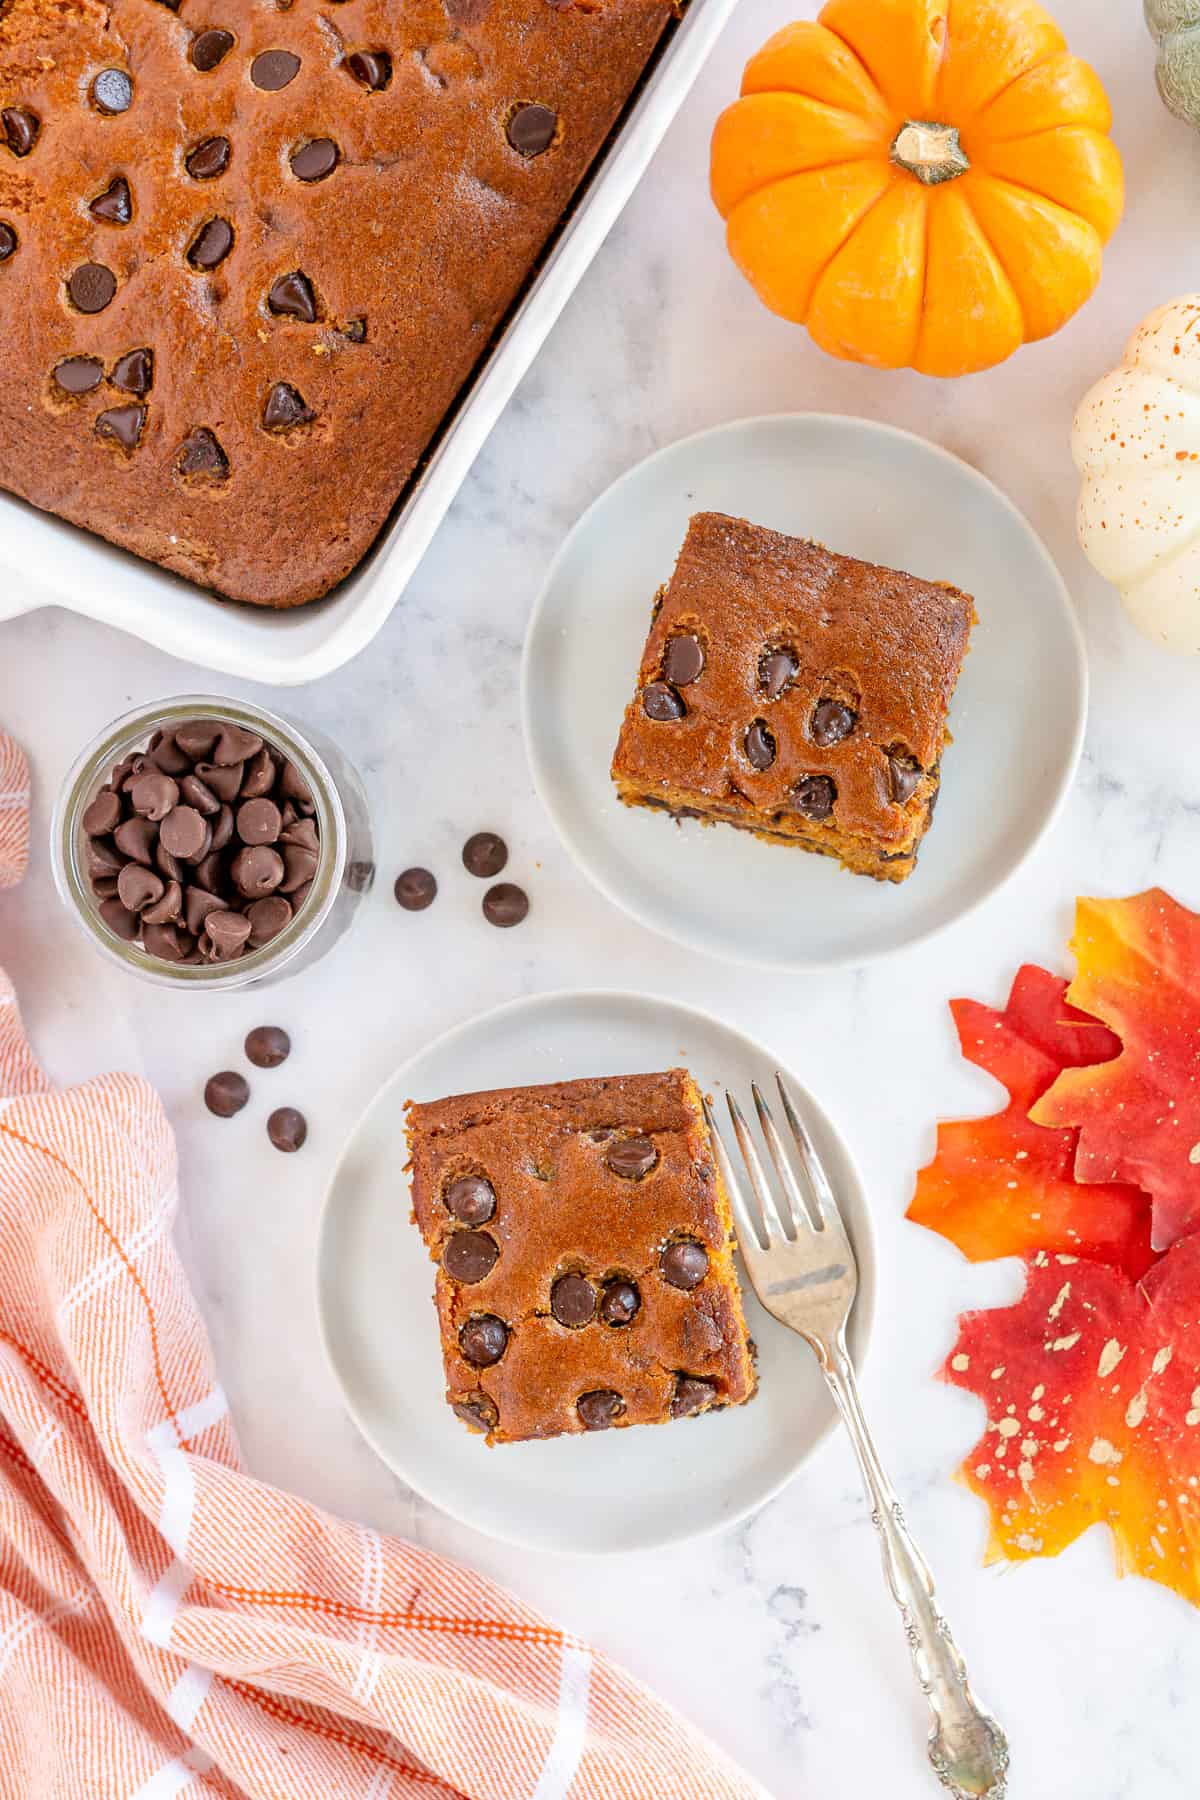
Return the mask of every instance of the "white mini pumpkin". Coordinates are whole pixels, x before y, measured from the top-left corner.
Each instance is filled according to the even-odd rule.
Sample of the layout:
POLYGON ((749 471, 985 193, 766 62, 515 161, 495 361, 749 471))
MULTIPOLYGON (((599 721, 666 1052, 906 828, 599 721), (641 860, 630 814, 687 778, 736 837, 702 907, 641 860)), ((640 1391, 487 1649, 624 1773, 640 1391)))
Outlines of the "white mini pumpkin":
POLYGON ((1200 293, 1169 302, 1148 315, 1129 340, 1121 365, 1092 388, 1080 404, 1072 428, 1072 454, 1083 479, 1076 517, 1080 544, 1094 567, 1118 587, 1131 619, 1147 636, 1173 651, 1200 655, 1200 293))

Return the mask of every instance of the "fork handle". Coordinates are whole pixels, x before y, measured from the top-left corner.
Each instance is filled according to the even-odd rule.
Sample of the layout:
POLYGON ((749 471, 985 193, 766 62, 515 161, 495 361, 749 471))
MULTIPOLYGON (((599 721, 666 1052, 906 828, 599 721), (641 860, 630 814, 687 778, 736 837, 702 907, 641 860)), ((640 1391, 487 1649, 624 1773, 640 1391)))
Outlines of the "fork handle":
POLYGON ((854 1445, 872 1507, 872 1521, 879 1532, 885 1573, 902 1618, 914 1668, 934 1717, 929 1742, 929 1758, 941 1782, 960 1800, 1003 1800, 1009 1756, 1007 1740, 996 1720, 975 1701, 963 1658, 937 1605, 932 1576, 907 1527, 899 1500, 882 1466, 861 1405, 855 1372, 843 1337, 814 1344, 820 1366, 854 1445))

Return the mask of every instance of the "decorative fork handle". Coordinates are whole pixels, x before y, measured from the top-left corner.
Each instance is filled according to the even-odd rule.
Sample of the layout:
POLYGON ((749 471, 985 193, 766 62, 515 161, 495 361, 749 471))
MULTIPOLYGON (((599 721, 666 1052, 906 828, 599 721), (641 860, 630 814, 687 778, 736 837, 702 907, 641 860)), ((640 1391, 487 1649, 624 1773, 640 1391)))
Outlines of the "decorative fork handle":
POLYGON ((824 1375, 852 1440, 871 1502, 873 1522, 879 1533, 886 1577, 901 1614, 915 1671, 934 1717, 929 1742, 930 1761, 941 1782, 959 1800, 1004 1800, 1009 1754, 1007 1740, 996 1720, 975 1701, 962 1657, 937 1606, 932 1576, 906 1525, 900 1503, 883 1468, 863 1412, 854 1370, 841 1333, 833 1342, 811 1340, 824 1375))

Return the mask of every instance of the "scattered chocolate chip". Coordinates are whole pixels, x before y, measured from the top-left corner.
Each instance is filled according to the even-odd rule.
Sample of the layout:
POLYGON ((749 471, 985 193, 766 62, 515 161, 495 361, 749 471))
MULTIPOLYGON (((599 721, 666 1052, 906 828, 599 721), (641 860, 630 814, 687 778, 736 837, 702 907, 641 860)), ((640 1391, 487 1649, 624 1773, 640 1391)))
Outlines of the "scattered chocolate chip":
POLYGON ((500 1360, 507 1346, 509 1331, 503 1321, 493 1314, 479 1314, 467 1320, 459 1330, 459 1344, 464 1359, 474 1367, 491 1367, 500 1360))
POLYGON ((491 1184, 483 1176, 467 1175, 457 1178, 449 1184, 443 1196, 443 1202, 452 1215, 465 1225, 476 1226, 487 1222, 494 1215, 496 1208, 496 1196, 491 1184))
POLYGON ((703 1245, 691 1239, 680 1239, 672 1242, 663 1249, 660 1258, 660 1267, 664 1279, 669 1285, 684 1290, 694 1289, 704 1278, 708 1270, 709 1262, 708 1254, 703 1245))
POLYGON ((289 1034, 282 1028, 274 1026, 264 1026, 252 1029, 245 1039, 244 1048, 248 1060, 256 1067, 270 1069, 280 1066, 290 1054, 291 1043, 289 1034))
POLYGON ((460 1230, 452 1233, 446 1243, 442 1258, 442 1266, 450 1277, 463 1284, 474 1284, 484 1279, 494 1267, 500 1252, 495 1241, 489 1234, 474 1230, 460 1230))
POLYGON ((285 877, 285 864, 277 851, 267 846, 251 846, 240 849, 230 865, 230 872, 239 893, 248 900, 262 898, 279 888, 285 877))
POLYGON ((201 72, 209 72, 221 62, 233 46, 234 40, 232 33, 220 28, 211 28, 197 35, 191 45, 190 58, 194 67, 201 72))
POLYGON ((452 1409, 456 1416, 471 1429, 478 1432, 491 1432, 499 1422, 499 1414, 495 1403, 487 1396, 481 1393, 453 1402, 452 1409))
POLYGON ((228 220, 217 217, 207 221, 194 237, 186 253, 188 263, 197 270, 209 271, 217 267, 230 254, 234 241, 234 231, 228 220))
POLYGON ((14 227, 6 221, 0 221, 0 263, 6 262, 16 251, 19 241, 17 233, 14 227))
POLYGON ((228 479, 230 471, 229 460, 215 435, 208 427, 197 427, 181 444, 175 460, 175 468, 183 478, 221 483, 228 479))
POLYGON ((506 928, 518 925, 528 914, 529 900, 523 889, 512 883, 501 883, 489 889, 483 898, 482 909, 486 920, 497 927, 506 928))
POLYGON ((91 88, 92 103, 100 113, 107 115, 118 115, 129 109, 133 99, 133 82, 126 71, 109 67, 99 72, 94 79, 91 88))
MULTIPOLYGON (((119 175, 113 177, 106 188, 89 203, 89 213, 100 222, 122 225, 129 224, 133 215, 131 190, 126 178, 119 175)), ((81 310, 97 310, 82 307, 81 310)))
POLYGON ((820 699, 813 711, 810 727, 810 734, 814 742, 822 747, 829 747, 843 740, 854 732, 857 721, 857 713, 843 702, 829 698, 820 699))
POLYGON ((175 806, 163 819, 161 830, 161 843, 172 855, 183 861, 191 861, 206 853, 205 847, 211 840, 211 827, 201 813, 194 807, 185 804, 175 806))
POLYGON ((744 740, 744 750, 748 761, 754 769, 761 772, 771 767, 776 758, 776 744, 774 736, 762 719, 755 719, 747 730, 744 740))
POLYGON ((165 885, 161 876, 153 870, 135 862, 130 862, 123 867, 117 879, 117 893, 121 902, 130 912, 139 913, 162 898, 165 885))
POLYGON ((512 148, 525 158, 533 158, 545 152, 555 142, 559 132, 559 117, 553 109, 539 102, 520 103, 509 115, 506 130, 507 140, 512 148))
POLYGON ((397 878, 394 885, 394 895, 400 906, 406 910, 413 911, 423 910, 431 905, 438 891, 436 878, 429 870, 419 867, 413 867, 402 872, 397 878))
POLYGON ((822 775, 806 775, 796 782, 791 791, 792 803, 796 811, 815 822, 827 820, 832 812, 837 792, 835 783, 830 777, 822 775))
POLYGON ((116 793, 106 789, 100 792, 83 812, 81 821, 84 831, 91 837, 105 836, 121 821, 121 803, 116 793))
POLYGON ((36 114, 24 107, 8 107, 0 110, 0 124, 7 147, 16 156, 22 158, 30 154, 40 133, 40 120, 36 114))
POLYGON ((480 878, 490 879, 501 872, 508 860, 508 850, 505 841, 495 833, 484 831, 472 835, 463 846, 462 861, 468 873, 480 878))
POLYGON ((290 167, 297 179, 309 183, 316 182, 326 178, 336 169, 339 159, 338 145, 331 138, 318 138, 301 145, 291 154, 290 167))
POLYGON ((288 900, 278 895, 270 895, 247 906, 246 917, 250 920, 251 930, 248 943, 251 948, 258 948, 270 941, 280 933, 291 920, 293 915, 292 908, 288 900))
POLYGON ((66 392, 77 396, 93 391, 103 379, 103 365, 98 359, 86 356, 73 356, 60 361, 52 371, 55 383, 66 392))
POLYGON ((115 276, 106 266, 95 263, 84 263, 73 271, 66 283, 68 295, 75 309, 86 314, 95 314, 105 309, 111 302, 115 294, 117 285, 115 276))
POLYGON ((242 1073, 230 1070, 217 1073, 207 1081, 204 1092, 205 1104, 210 1112, 221 1118, 229 1118, 240 1112, 250 1098, 249 1085, 242 1073))
POLYGON ((345 66, 356 81, 369 91, 380 91, 389 85, 392 75, 392 58, 387 51, 355 51, 345 58, 345 66))
POLYGON ((584 1277, 574 1272, 559 1277, 552 1285, 550 1296, 551 1312, 556 1321, 568 1329, 579 1329, 590 1323, 594 1317, 596 1305, 596 1295, 591 1283, 584 1277))
POLYGON ((718 1397, 718 1389, 713 1381, 702 1378, 679 1374, 676 1379, 676 1384, 670 1405, 670 1414, 673 1419, 688 1416, 708 1409, 718 1397))
POLYGON ((677 634, 669 640, 663 656, 662 674, 665 681, 677 687, 689 685, 698 679, 705 666, 705 652, 700 638, 694 634, 677 634))
POLYGON ((913 796, 920 782, 923 772, 915 758, 889 751, 887 758, 888 797, 893 803, 903 805, 913 796))
POLYGON ((674 688, 664 681, 647 684, 642 693, 643 709, 647 717, 656 722, 673 722, 683 718, 686 712, 685 704, 674 688))
POLYGON ((244 844, 251 845, 271 844, 278 840, 282 826, 280 808, 269 798, 253 798, 243 802, 239 807, 236 816, 236 829, 244 844))
POLYGON ((311 420, 314 414, 296 388, 287 383, 279 382, 272 386, 267 395, 262 414, 262 425, 265 430, 275 432, 285 431, 293 427, 311 420))
POLYGON ((140 441, 148 409, 141 404, 130 404, 101 411, 96 418, 94 428, 96 436, 114 443, 125 452, 131 452, 136 449, 140 441))
POLYGON ((272 1112, 267 1121, 267 1133, 272 1146, 284 1153, 294 1153, 302 1148, 307 1138, 307 1123, 303 1114, 293 1107, 281 1107, 272 1112))
MULTIPOLYGON (((134 812, 155 822, 162 822, 179 802, 180 790, 174 779, 157 768, 146 772, 135 780, 129 790, 129 798, 134 812)), ((174 846, 168 842, 167 847, 177 854, 174 846)))
POLYGON ((606 1163, 611 1172, 625 1179, 635 1180, 640 1179, 650 1172, 658 1163, 659 1155, 656 1147, 651 1139, 642 1134, 620 1140, 607 1152, 606 1163))
POLYGON ((300 68, 300 58, 291 52, 283 49, 273 49, 258 53, 250 64, 250 78, 254 85, 263 91, 272 92, 279 91, 293 80, 300 68))
POLYGON ((576 1402, 579 1417, 586 1430, 600 1430, 612 1426, 625 1412, 625 1403, 618 1393, 610 1389, 601 1389, 583 1393, 576 1402))
POLYGON ((778 698, 799 672, 799 660, 794 651, 788 647, 766 649, 760 658, 758 670, 759 687, 764 696, 771 701, 778 698))
POLYGON ((211 180, 221 175, 228 168, 231 158, 231 146, 229 140, 223 136, 212 136, 200 142, 185 156, 185 167, 189 175, 195 180, 211 180))
POLYGON ((599 1311, 600 1318, 605 1325, 616 1328, 630 1324, 640 1310, 641 1302, 639 1290, 633 1282, 622 1278, 615 1278, 605 1283, 602 1290, 599 1311))
POLYGON ((315 294, 309 278, 301 271, 291 271, 277 278, 269 289, 267 304, 272 314, 294 318, 306 323, 315 322, 318 316, 315 294))

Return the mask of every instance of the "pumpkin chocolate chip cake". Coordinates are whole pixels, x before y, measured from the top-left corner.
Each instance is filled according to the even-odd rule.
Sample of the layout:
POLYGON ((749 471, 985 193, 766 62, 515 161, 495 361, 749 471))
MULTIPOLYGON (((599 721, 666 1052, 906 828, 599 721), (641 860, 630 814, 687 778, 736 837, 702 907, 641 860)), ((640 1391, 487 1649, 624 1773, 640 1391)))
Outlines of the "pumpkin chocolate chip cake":
POLYGON ((309 0, 7 0, 0 20, 0 487, 228 596, 265 605, 292 606, 326 592, 363 557, 493 334, 634 87, 671 12, 665 0, 309 0))
POLYGON ((765 839, 833 856, 851 871, 896 883, 911 874, 938 795, 947 713, 976 616, 972 598, 956 588, 857 560, 723 514, 694 516, 672 579, 657 598, 634 697, 626 711, 611 771, 620 799, 629 804, 741 827, 765 839))
POLYGON ((683 1069, 502 1090, 407 1104, 413 1214, 437 1268, 436 1291, 449 1404, 466 1425, 496 1443, 665 1421, 744 1402, 755 1392, 754 1367, 732 1255, 732 1220, 695 1083, 683 1069))

